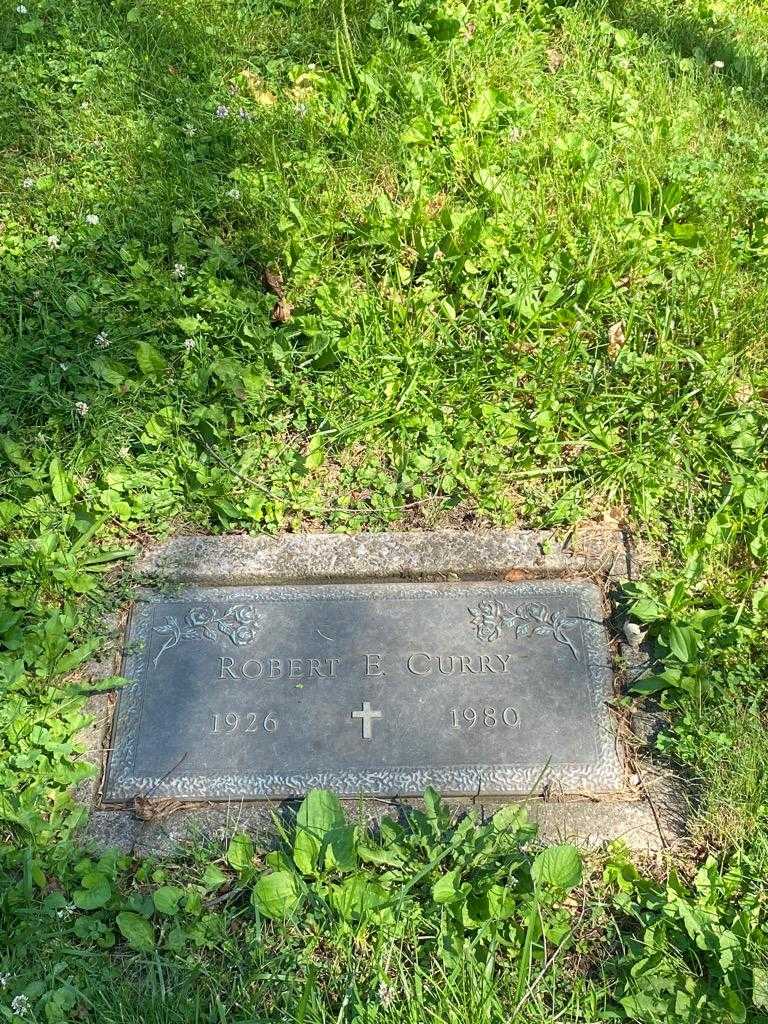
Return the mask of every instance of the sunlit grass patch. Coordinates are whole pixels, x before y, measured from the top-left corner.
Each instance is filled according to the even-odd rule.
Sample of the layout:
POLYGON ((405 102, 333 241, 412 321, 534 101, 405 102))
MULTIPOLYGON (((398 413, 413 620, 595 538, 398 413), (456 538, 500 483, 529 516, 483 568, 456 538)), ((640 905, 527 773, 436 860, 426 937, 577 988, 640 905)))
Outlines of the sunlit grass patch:
POLYGON ((761 909, 766 805, 762 775, 766 614, 766 351, 768 19, 763 4, 683 0, 435 3, 173 2, 26 1, 0 11, 0 292, 2 357, 0 525, 7 543, 0 560, 0 815, 8 842, 2 890, 26 974, 7 989, 48 1020, 419 1020, 586 1020, 611 1012, 629 1020, 758 1020, 766 1005, 761 909), (83 772, 72 740, 82 722, 80 696, 62 681, 91 655, 105 607, 126 597, 113 572, 146 537, 183 527, 209 531, 515 525, 562 527, 603 516, 630 529, 661 554, 653 573, 624 598, 654 644, 658 671, 644 686, 666 704, 672 724, 657 746, 699 783, 696 834, 700 847, 730 856, 683 886, 638 878, 617 852, 584 897, 576 953, 551 960, 557 941, 522 975, 518 946, 449 964, 438 951, 436 910, 426 932, 412 922, 391 946, 332 915, 256 927, 247 886, 230 865, 209 889, 190 865, 54 865, 52 847, 81 816, 68 791, 83 772), (149 892, 167 883, 201 895, 188 944, 168 945, 169 921, 159 926, 161 956, 132 949, 115 918, 124 912, 158 923, 149 892), (57 897, 90 870, 109 876, 110 912, 70 920, 57 897))

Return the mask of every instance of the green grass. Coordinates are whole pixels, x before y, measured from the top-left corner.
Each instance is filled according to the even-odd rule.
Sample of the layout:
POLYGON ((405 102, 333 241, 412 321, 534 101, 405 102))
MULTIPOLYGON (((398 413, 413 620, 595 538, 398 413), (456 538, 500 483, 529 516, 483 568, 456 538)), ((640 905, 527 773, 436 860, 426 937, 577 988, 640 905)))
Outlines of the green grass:
POLYGON ((14 941, 5 960, 9 1000, 23 997, 37 1020, 256 1022, 260 1021, 458 1022, 669 1021, 765 1021, 768 942, 760 896, 748 876, 734 864, 726 872, 710 857, 687 885, 672 872, 665 882, 640 877, 619 847, 610 852, 601 875, 594 860, 585 871, 577 848, 565 844, 536 851, 524 812, 508 807, 483 826, 466 819, 458 826, 430 790, 425 796, 426 814, 415 813, 407 829, 385 820, 377 839, 345 822, 337 798, 317 790, 305 800, 280 849, 262 857, 245 835, 234 835, 225 851, 205 849, 177 864, 140 863, 112 854, 89 860, 67 846, 59 846, 53 887, 36 859, 26 858, 20 878, 6 886, 3 919, 13 927, 14 941))
MULTIPOLYGON (((731 870, 741 873, 740 903, 765 928, 761 907, 768 864, 768 15, 763 4, 731 0, 4 0, 0 9, 0 826, 5 930, 24 937, 6 954, 20 993, 43 980, 34 1014, 68 1020, 510 1020, 518 1006, 518 961, 499 951, 450 963, 417 931, 403 932, 391 964, 398 999, 381 1006, 379 988, 386 931, 341 930, 334 916, 305 914, 255 940, 248 903, 252 879, 233 885, 232 905, 213 913, 212 935, 191 953, 103 950, 46 907, 51 881, 71 890, 77 858, 67 844, 80 815, 68 790, 82 773, 73 739, 82 721, 82 694, 71 681, 97 644, 101 613, 128 596, 120 569, 147 536, 179 530, 351 530, 493 524, 561 527, 608 516, 630 528, 660 555, 642 585, 624 594, 635 620, 647 625, 659 661, 654 679, 641 685, 669 709, 670 725, 658 747, 693 782, 693 849, 720 865, 716 919, 725 927, 731 870), (265 269, 281 272, 291 317, 274 324, 265 269), (58 1017, 45 1006, 60 977, 83 996, 58 1017)), ((751 981, 728 967, 684 914, 673 883, 628 895, 592 865, 581 901, 604 955, 585 966, 572 949, 547 966, 520 1020, 741 1020, 737 1004, 715 1006, 713 990, 740 992, 751 1021, 766 1009, 759 941, 744 920, 729 919, 751 981), (657 967, 642 968, 642 936, 686 977, 714 988, 701 1003, 651 1003, 629 1010, 619 1001, 657 967)), ((146 865, 121 865, 113 881, 122 901, 151 889, 146 865)), ((195 865, 168 868, 183 885, 195 865)), ((685 871, 684 904, 699 892, 685 871)))
MULTIPOLYGON (((565 522, 618 503, 648 525, 702 511, 709 490, 759 457, 760 437, 744 396, 762 372, 758 340, 766 302, 764 160, 758 12, 747 23, 756 39, 729 21, 690 16, 709 46, 696 59, 675 47, 681 16, 645 5, 648 35, 637 34, 622 10, 534 5, 521 14, 482 4, 457 27, 427 4, 382 11, 337 9, 189 4, 181 5, 72 5, 66 16, 40 5, 40 29, 31 15, 5 19, 10 68, 3 86, 5 300, 10 357, 6 422, 43 457, 59 453, 80 497, 127 525, 177 516, 220 527, 272 528, 318 520, 340 528, 379 527, 399 519, 565 522), (282 268, 295 315, 289 325, 274 330, 260 275, 270 261, 282 268), (609 351, 608 328, 623 321, 628 341, 619 353, 609 351), (163 355, 137 364, 137 344, 144 342, 163 355), (561 70, 548 74, 546 50, 562 54, 561 70), (101 352, 93 340, 104 331, 112 344, 101 352), (721 54, 733 59, 721 72, 711 66, 721 54), (251 91, 242 71, 259 77, 251 91)), ((22 526, 30 510, 6 510, 22 526)))

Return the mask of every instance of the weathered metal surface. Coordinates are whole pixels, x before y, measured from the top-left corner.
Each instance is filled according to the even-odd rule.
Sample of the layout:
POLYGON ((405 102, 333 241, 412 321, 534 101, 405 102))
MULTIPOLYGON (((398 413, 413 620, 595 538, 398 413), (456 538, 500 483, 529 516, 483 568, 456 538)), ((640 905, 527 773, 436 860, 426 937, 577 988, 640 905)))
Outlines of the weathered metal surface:
POLYGON ((123 673, 132 681, 120 693, 104 792, 107 802, 143 795, 191 800, 255 799, 298 795, 322 785, 347 795, 416 796, 430 783, 446 794, 521 794, 558 782, 565 791, 607 792, 621 788, 622 774, 606 702, 613 696, 610 658, 599 592, 590 582, 544 581, 517 583, 372 583, 187 589, 170 598, 150 593, 133 608, 123 673))

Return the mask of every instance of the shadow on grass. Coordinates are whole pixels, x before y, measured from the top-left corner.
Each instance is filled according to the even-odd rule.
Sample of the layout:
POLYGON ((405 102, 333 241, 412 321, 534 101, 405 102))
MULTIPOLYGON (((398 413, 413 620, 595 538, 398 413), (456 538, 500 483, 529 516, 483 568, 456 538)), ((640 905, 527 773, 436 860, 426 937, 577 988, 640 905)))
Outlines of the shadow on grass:
MULTIPOLYGON (((12 312, 12 329, 17 331, 13 356, 21 381, 49 366, 52 348, 61 340, 61 360, 66 363, 69 352, 92 355, 92 340, 102 329, 102 312, 121 314, 135 336, 172 332, 180 344, 184 336, 174 324, 189 297, 167 282, 175 264, 206 265, 207 276, 226 287, 200 289, 196 309, 217 311, 226 304, 233 319, 252 316, 255 346, 268 350, 273 336, 268 320, 272 301, 260 288, 260 269, 281 254, 286 245, 280 223, 290 200, 315 188, 301 162, 318 142, 298 118, 291 119, 268 104, 256 112, 246 132, 237 118, 239 98, 227 89, 242 68, 254 68, 283 82, 288 66, 315 63, 338 70, 347 31, 362 61, 377 50, 382 36, 370 26, 373 0, 351 6, 343 22, 339 3, 296 3, 281 9, 267 2, 232 6, 232 28, 207 22, 196 0, 184 0, 175 16, 172 4, 110 6, 97 2, 61 11, 51 3, 42 18, 47 35, 13 37, 11 49, 29 65, 50 58, 39 110, 35 105, 35 73, 30 74, 29 91, 18 90, 2 123, 8 149, 19 160, 58 153, 62 187, 74 179, 81 159, 85 175, 113 175, 101 196, 92 189, 103 223, 103 236, 73 238, 71 259, 64 261, 40 244, 17 261, 7 287, 19 309, 12 312), (60 141, 69 117, 80 114, 71 92, 87 97, 90 87, 96 96, 101 120, 85 129, 93 134, 109 130, 110 117, 120 127, 102 171, 90 156, 87 138, 60 141), (240 168, 273 176, 274 194, 259 186, 242 206, 222 198, 238 186, 233 176, 240 168), (72 296, 98 290, 102 277, 113 280, 87 311, 78 312, 72 296), (145 257, 150 265, 144 282, 138 280, 145 257), (216 108, 229 106, 228 118, 216 118, 216 108), (186 120, 194 115, 198 120, 188 135, 186 120)), ((667 4, 667 15, 628 0, 582 1, 574 6, 591 19, 609 18, 619 27, 631 27, 684 57, 703 52, 705 61, 724 60, 725 72, 756 102, 765 103, 765 63, 760 54, 733 36, 733 27, 667 4)), ((347 157, 364 161, 363 144, 374 154, 377 140, 369 128, 367 136, 349 136, 342 142, 323 139, 328 163, 347 157)), ((414 8, 388 12, 396 35, 407 41, 407 21, 417 16, 414 8)), ((38 413, 21 389, 17 415, 34 421, 38 413)), ((39 235, 60 232, 56 223, 45 230, 42 214, 39 235)), ((422 14, 433 7, 425 0, 422 14)), ((88 208, 75 212, 81 220, 88 208)))
POLYGON ((762 106, 768 104, 768 46, 762 54, 736 36, 733 22, 685 9, 685 4, 670 0, 663 15, 646 3, 638 3, 631 0, 578 0, 570 6, 586 8, 595 18, 606 18, 618 28, 631 29, 640 35, 648 36, 679 57, 696 59, 707 65, 723 62, 722 76, 732 84, 741 88, 749 100, 762 106))

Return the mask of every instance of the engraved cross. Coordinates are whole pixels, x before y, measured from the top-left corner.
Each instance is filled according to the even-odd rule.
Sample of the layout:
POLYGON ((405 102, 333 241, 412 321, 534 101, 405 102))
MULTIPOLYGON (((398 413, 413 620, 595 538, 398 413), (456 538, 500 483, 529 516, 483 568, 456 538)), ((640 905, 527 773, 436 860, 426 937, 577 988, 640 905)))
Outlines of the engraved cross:
POLYGON ((372 720, 383 718, 383 712, 380 710, 372 710, 369 702, 365 700, 362 704, 362 710, 351 712, 351 719, 362 719, 362 738, 366 740, 372 739, 372 720))

